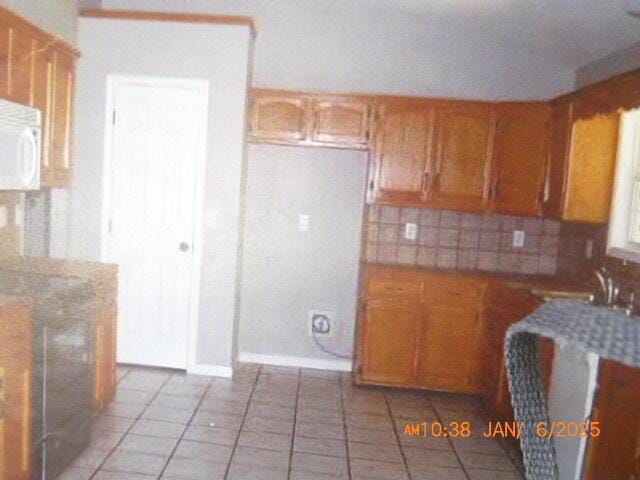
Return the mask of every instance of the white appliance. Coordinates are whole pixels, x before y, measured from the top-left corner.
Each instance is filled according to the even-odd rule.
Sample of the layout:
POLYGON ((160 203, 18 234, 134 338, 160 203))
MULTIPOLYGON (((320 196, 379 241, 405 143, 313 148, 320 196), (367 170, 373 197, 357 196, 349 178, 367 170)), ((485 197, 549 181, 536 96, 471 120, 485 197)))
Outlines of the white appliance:
POLYGON ((2 99, 0 99, 0 190, 36 190, 40 188, 40 167, 42 151, 41 142, 41 112, 36 109, 2 99))

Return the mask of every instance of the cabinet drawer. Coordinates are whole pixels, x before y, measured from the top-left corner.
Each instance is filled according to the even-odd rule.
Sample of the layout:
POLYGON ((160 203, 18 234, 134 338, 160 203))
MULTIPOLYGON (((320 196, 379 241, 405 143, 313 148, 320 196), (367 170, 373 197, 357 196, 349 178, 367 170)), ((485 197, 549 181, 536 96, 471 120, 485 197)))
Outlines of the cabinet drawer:
POLYGON ((423 291, 423 284, 419 281, 406 279, 386 278, 374 278, 369 281, 367 292, 368 297, 399 297, 417 299, 421 299, 423 291))
POLYGON ((485 282, 477 279, 459 276, 436 276, 425 278, 425 287, 426 303, 447 303, 466 300, 474 302, 482 297, 485 287, 485 282))

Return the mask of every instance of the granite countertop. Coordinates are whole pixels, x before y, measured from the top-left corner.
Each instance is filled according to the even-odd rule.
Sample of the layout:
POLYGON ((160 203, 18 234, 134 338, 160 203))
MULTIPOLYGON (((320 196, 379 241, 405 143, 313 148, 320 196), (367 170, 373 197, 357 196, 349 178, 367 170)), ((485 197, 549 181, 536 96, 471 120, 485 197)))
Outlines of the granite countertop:
POLYGON ((588 282, 558 275, 533 275, 458 269, 445 269, 433 267, 409 266, 402 266, 365 262, 364 267, 385 268, 391 268, 399 270, 429 272, 438 274, 467 275, 481 278, 501 280, 513 288, 525 290, 536 296, 546 299, 556 298, 560 299, 564 298, 568 299, 587 300, 594 294, 594 288, 588 282))
POLYGON ((28 301, 20 297, 12 296, 8 295, 0 294, 0 310, 7 308, 12 308, 17 304, 24 305, 28 305, 28 301))
POLYGON ((0 271, 4 270, 45 275, 52 275, 62 277, 76 277, 98 283, 106 283, 113 282, 117 276, 117 266, 113 264, 95 262, 54 259, 46 257, 24 256, 19 256, 0 260, 0 271))

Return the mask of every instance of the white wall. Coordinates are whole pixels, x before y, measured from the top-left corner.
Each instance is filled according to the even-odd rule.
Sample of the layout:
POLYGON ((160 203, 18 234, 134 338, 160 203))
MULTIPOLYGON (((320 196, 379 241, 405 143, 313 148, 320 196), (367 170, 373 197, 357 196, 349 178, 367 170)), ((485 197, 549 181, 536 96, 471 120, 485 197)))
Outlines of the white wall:
POLYGON ((230 366, 236 315, 241 188, 244 171, 244 142, 245 108, 252 41, 248 27, 81 18, 79 24, 79 46, 83 53, 78 69, 76 116, 76 146, 75 173, 72 189, 69 257, 79 259, 96 260, 100 258, 105 100, 107 75, 113 73, 208 79, 210 83, 210 98, 202 247, 203 251, 197 351, 197 362, 203 365, 230 366))
POLYGON ((239 343, 240 359, 332 368, 349 368, 349 363, 322 352, 314 343, 308 332, 308 311, 315 310, 335 312, 335 336, 321 340, 332 351, 345 355, 352 354, 358 277, 367 157, 364 152, 327 149, 311 149, 265 145, 251 145, 249 151, 241 297, 241 314, 239 343), (299 214, 310 215, 309 231, 298 231, 299 214))
POLYGON ((465 31, 444 21, 428 20, 393 7, 393 2, 373 2, 365 0, 307 0, 285 1, 261 0, 103 0, 104 8, 121 8, 204 12, 256 16, 262 23, 256 46, 255 84, 259 86, 312 90, 346 91, 487 99, 545 99, 573 89, 575 76, 573 69, 516 46, 510 41, 489 36, 470 21, 465 31))
POLYGON ((587 85, 609 78, 609 77, 635 69, 640 68, 640 42, 625 49, 617 51, 601 59, 584 65, 577 69, 576 74, 577 85, 581 87, 587 85))
POLYGON ((77 22, 77 6, 75 0, 0 0, 0 5, 6 6, 21 14, 43 29, 60 36, 72 44, 76 44, 77 22))

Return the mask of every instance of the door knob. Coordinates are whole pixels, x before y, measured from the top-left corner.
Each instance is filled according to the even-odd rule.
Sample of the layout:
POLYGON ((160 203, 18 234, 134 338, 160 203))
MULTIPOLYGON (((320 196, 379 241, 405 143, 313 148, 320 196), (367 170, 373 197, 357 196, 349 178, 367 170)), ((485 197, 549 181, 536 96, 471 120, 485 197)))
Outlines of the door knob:
POLYGON ((189 244, 186 242, 182 242, 179 244, 179 248, 181 252, 187 252, 189 249, 189 244))

